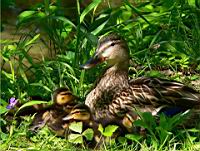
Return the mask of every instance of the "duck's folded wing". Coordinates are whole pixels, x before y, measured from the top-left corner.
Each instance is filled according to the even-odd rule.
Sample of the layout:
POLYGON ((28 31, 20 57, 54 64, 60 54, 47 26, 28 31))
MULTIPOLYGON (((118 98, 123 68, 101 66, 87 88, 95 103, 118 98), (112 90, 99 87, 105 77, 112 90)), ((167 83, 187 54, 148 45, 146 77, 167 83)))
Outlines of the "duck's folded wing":
POLYGON ((164 104, 179 106, 189 108, 187 107, 192 107, 196 105, 200 105, 200 93, 196 92, 195 90, 178 82, 166 80, 164 80, 157 78, 148 78, 142 77, 144 78, 133 79, 135 80, 130 80, 130 87, 128 91, 128 92, 132 98, 133 103, 146 104, 153 104, 154 106, 158 106, 164 104))

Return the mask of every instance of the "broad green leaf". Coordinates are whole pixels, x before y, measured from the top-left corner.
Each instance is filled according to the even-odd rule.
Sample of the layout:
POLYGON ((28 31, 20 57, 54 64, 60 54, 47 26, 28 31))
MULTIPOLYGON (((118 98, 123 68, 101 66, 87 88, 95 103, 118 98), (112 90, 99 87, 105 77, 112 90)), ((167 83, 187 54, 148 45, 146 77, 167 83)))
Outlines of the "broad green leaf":
POLYGON ((83 143, 83 138, 81 134, 70 134, 68 137, 69 142, 76 144, 80 144, 83 143))
POLYGON ((146 125, 143 120, 139 119, 135 121, 134 120, 134 125, 137 126, 147 128, 146 125))
POLYGON ((154 128, 156 126, 156 122, 154 118, 151 113, 147 112, 143 112, 145 113, 142 113, 142 119, 145 123, 147 128, 154 128))
POLYGON ((0 136, 1 140, 5 141, 6 140, 8 139, 8 134, 1 132, 0 131, 0 136))
POLYGON ((21 21, 25 18, 29 17, 36 13, 36 11, 31 11, 33 10, 29 11, 31 10, 27 11, 24 11, 20 14, 18 15, 18 19, 21 21))
POLYGON ((82 23, 86 15, 93 9, 98 6, 98 4, 102 1, 100 0, 93 0, 93 2, 88 5, 84 10, 80 16, 80 23, 82 23))
POLYGON ((89 128, 85 130, 82 134, 82 135, 86 137, 86 139, 91 141, 93 139, 94 133, 93 129, 89 128))
POLYGON ((118 128, 118 126, 114 125, 108 125, 104 130, 103 135, 107 137, 111 137, 113 134, 118 128))
POLYGON ((189 5, 195 7, 196 6, 195 3, 196 0, 188 0, 189 5))
POLYGON ((43 12, 37 12, 37 17, 38 19, 42 19, 47 15, 43 12))
POLYGON ((4 100, 0 98, 0 105, 3 105, 4 106, 8 104, 7 101, 4 100))
POLYGON ((104 135, 107 136, 112 136, 113 133, 117 130, 119 126, 115 125, 109 125, 105 128, 104 133, 104 135))
POLYGON ((81 122, 74 122, 69 125, 69 129, 75 132, 77 132, 81 134, 83 127, 83 123, 81 122))
POLYGON ((5 106, 0 106, 0 115, 5 113, 9 110, 8 109, 7 110, 5 106))

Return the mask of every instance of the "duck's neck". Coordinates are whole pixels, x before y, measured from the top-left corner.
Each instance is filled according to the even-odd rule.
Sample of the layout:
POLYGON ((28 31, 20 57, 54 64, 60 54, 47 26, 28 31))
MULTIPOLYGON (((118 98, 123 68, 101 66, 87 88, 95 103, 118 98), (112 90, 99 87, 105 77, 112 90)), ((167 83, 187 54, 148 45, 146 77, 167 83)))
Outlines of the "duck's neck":
POLYGON ((103 108, 109 104, 110 104, 114 96, 124 88, 128 87, 128 66, 127 66, 116 64, 116 65, 109 67, 104 73, 98 81, 95 88, 89 93, 87 97, 85 102, 92 110, 99 109, 103 108))
POLYGON ((127 85, 128 83, 128 66, 123 64, 116 64, 112 66, 107 68, 100 80, 98 84, 96 84, 104 88, 105 89, 110 90, 112 88, 121 87, 125 87, 129 85, 127 85))
POLYGON ((108 67, 106 71, 110 72, 109 71, 115 72, 124 71, 125 71, 128 76, 128 70, 129 62, 127 59, 126 61, 122 61, 117 63, 113 65, 109 65, 108 63, 108 67))

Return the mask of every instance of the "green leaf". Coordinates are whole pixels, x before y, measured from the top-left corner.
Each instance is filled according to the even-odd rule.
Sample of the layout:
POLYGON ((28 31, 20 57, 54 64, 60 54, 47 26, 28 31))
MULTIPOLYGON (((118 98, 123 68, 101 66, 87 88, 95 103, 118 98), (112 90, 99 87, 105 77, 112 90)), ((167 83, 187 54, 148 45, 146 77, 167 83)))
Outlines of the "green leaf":
POLYGON ((108 22, 108 20, 107 20, 99 26, 94 30, 91 32, 92 34, 96 35, 101 31, 102 31, 105 26, 108 22))
POLYGON ((93 129, 89 128, 85 130, 82 134, 82 135, 86 137, 86 139, 91 141, 93 139, 94 133, 93 129))
POLYGON ((81 122, 73 122, 69 125, 69 129, 73 131, 81 134, 83 127, 83 123, 81 122))
POLYGON ((64 17, 60 16, 54 16, 51 18, 56 19, 62 21, 64 21, 62 22, 68 24, 72 26, 76 29, 76 28, 75 24, 68 19, 64 17))
POLYGON ((118 128, 118 126, 114 125, 108 125, 103 131, 103 128, 101 124, 100 124, 98 129, 101 133, 103 135, 107 137, 111 137, 113 134, 118 128))
POLYGON ((104 131, 104 135, 110 137, 111 137, 113 133, 117 130, 119 126, 113 125, 108 125, 105 129, 104 131))
POLYGON ((195 7, 196 6, 195 3, 196 0, 188 0, 188 4, 191 6, 195 7))
POLYGON ((127 144, 127 138, 125 137, 120 137, 122 136, 118 137, 117 139, 119 143, 125 145, 123 144, 127 144))
POLYGON ((5 106, 0 106, 0 115, 5 113, 9 110, 8 109, 7 110, 5 106))
POLYGON ((87 6, 84 10, 80 16, 80 23, 82 23, 86 15, 93 9, 98 6, 98 4, 102 1, 100 0, 95 0, 87 6))
MULTIPOLYGON (((200 129, 192 128, 187 130, 189 132, 200 133, 200 129)), ((184 130, 184 132, 185 132, 185 131, 184 130)))
POLYGON ((143 127, 146 128, 146 125, 143 120, 139 119, 135 121, 134 120, 134 125, 139 127, 143 127))
POLYGON ((1 132, 0 131, 0 136, 1 140, 5 141, 6 140, 8 139, 8 134, 1 132))
POLYGON ((32 83, 29 85, 33 86, 37 86, 41 87, 50 92, 53 91, 51 89, 44 85, 40 83, 32 83))
POLYGON ((101 133, 102 135, 104 131, 104 129, 103 127, 100 123, 99 125, 98 129, 101 133))
POLYGON ((0 98, 0 105, 6 106, 8 104, 7 101, 4 100, 0 98))
POLYGON ((83 138, 81 134, 70 134, 68 137, 69 142, 76 144, 80 144, 83 143, 83 138))
POLYGON ((35 42, 40 36, 40 34, 35 35, 31 40, 30 40, 24 45, 27 46, 35 42))
POLYGON ((23 69, 21 68, 19 68, 19 71, 21 76, 26 83, 27 85, 29 83, 26 75, 23 69))
POLYGON ((15 114, 17 114, 17 112, 18 112, 22 109, 26 107, 31 106, 36 104, 40 104, 49 103, 45 101, 40 101, 34 100, 36 101, 31 101, 24 104, 19 108, 15 114))
POLYGON ((132 134, 126 134, 125 137, 130 140, 138 142, 142 137, 143 136, 132 134))
POLYGON ((20 14, 18 16, 19 21, 23 21, 22 20, 31 16, 36 13, 36 11, 32 11, 28 10, 30 11, 24 11, 20 14))

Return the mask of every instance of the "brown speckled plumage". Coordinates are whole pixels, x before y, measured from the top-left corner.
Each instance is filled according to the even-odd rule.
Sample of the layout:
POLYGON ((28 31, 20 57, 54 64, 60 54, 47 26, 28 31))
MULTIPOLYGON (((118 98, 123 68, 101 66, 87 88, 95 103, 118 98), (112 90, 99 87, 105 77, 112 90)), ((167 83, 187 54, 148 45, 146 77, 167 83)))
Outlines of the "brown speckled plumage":
POLYGON ((111 34, 100 39, 97 49, 93 58, 91 59, 92 61, 84 65, 83 64, 83 68, 88 69, 101 62, 106 61, 108 65, 108 68, 103 75, 99 81, 94 89, 87 95, 86 99, 85 104, 88 105, 94 114, 97 120, 100 119, 109 119, 109 120, 121 117, 123 118, 127 113, 137 110, 144 112, 150 112, 155 116, 163 107, 172 107, 176 106, 180 107, 184 109, 190 109, 200 105, 200 94, 194 90, 178 82, 165 80, 157 78, 148 78, 144 77, 135 79, 128 80, 129 53, 128 48, 124 40, 122 40, 119 36, 111 34))

